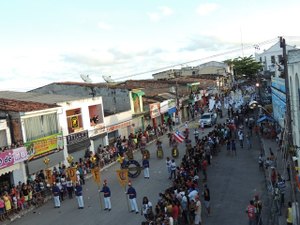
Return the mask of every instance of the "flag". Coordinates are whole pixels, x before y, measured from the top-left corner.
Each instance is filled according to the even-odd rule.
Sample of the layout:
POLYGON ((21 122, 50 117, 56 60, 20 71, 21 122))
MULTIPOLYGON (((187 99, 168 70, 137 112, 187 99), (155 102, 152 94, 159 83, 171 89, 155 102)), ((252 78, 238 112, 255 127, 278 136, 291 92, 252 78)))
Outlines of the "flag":
POLYGON ((117 172, 117 177, 121 186, 124 187, 125 187, 125 185, 129 182, 128 177, 128 169, 123 169, 115 171, 117 172))
POLYGON ((182 143, 184 141, 185 137, 178 131, 177 131, 173 134, 175 139, 175 140, 180 143, 182 143))
POLYGON ((99 186, 101 182, 100 174, 100 170, 99 167, 96 167, 92 169, 91 170, 93 177, 94 180, 99 186))

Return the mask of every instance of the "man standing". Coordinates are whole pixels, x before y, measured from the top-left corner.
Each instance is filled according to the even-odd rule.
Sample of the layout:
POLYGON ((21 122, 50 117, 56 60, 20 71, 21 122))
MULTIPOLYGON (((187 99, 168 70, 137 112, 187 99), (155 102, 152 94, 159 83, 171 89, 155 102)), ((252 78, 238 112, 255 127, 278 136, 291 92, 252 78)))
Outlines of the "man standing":
POLYGON ((200 199, 198 194, 195 199, 196 199, 195 215, 195 225, 201 225, 202 220, 201 219, 201 213, 202 207, 201 209, 201 204, 200 199))
POLYGON ((56 183, 54 182, 53 186, 52 187, 52 193, 54 197, 54 203, 55 207, 53 208, 60 208, 60 206, 61 206, 59 197, 60 195, 60 190, 56 183))
POLYGON ((112 211, 111 210, 111 200, 110 202, 111 193, 110 189, 107 185, 107 180, 104 180, 103 186, 101 191, 99 192, 103 192, 104 198, 104 203, 105 207, 104 210, 112 211))
POLYGON ((248 216, 249 221, 249 225, 256 225, 256 209, 254 205, 254 201, 252 200, 250 200, 250 204, 247 207, 246 212, 248 216))
POLYGON ((166 164, 169 177, 171 176, 171 160, 168 156, 166 159, 166 164))
POLYGON ((207 213, 208 216, 210 216, 210 192, 208 187, 206 183, 204 186, 203 197, 204 195, 204 203, 207 213))
POLYGON ((142 163, 144 171, 144 177, 145 179, 149 179, 150 178, 149 171, 149 161, 145 155, 143 158, 143 159, 142 163))
POLYGON ((172 159, 170 167, 171 167, 171 173, 169 179, 173 179, 172 178, 174 174, 174 179, 176 179, 176 164, 174 159, 172 159))
POLYGON ((83 209, 84 207, 84 205, 82 193, 82 187, 79 182, 76 182, 75 191, 76 198, 78 203, 78 209, 83 209))
POLYGON ((136 191, 132 186, 131 182, 128 182, 128 186, 129 186, 127 191, 126 193, 129 197, 129 199, 131 207, 131 212, 136 212, 137 215, 139 212, 136 200, 136 191))

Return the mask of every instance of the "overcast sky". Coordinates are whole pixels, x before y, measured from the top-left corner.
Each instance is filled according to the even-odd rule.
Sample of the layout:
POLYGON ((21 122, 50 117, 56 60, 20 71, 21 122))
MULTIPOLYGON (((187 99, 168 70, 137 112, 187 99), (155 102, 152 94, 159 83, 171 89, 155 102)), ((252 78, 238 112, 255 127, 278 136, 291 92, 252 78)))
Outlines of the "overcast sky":
POLYGON ((118 81, 123 80, 129 76, 133 79, 151 78, 151 71, 159 72, 161 68, 179 68, 185 66, 194 66, 212 60, 223 60, 262 51, 275 43, 278 36, 285 36, 288 44, 300 44, 299 14, 300 0, 223 0, 215 1, 189 0, 185 1, 179 0, 51 0, 8 0, 0 2, 0 90, 27 91, 53 82, 68 81, 81 81, 80 74, 89 75, 93 82, 103 82, 102 75, 109 76, 118 81), (253 47, 260 43, 259 50, 253 47), (192 63, 188 63, 195 60, 199 60, 192 63))

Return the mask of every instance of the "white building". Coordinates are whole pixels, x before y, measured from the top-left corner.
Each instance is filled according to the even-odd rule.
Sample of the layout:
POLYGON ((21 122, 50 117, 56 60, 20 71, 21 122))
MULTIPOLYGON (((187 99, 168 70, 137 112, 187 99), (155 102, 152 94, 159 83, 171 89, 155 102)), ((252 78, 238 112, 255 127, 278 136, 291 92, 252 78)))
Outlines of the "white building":
MULTIPOLYGON (((299 113, 300 109, 300 51, 299 49, 296 49, 288 51, 288 65, 289 87, 290 94, 291 112, 291 117, 292 123, 293 139, 294 145, 300 147, 300 117, 299 113)), ((300 156, 300 149, 296 149, 298 150, 298 160, 300 156)))
MULTIPOLYGON (((278 40, 278 42, 269 48, 270 49, 265 50, 261 53, 255 53, 255 57, 256 61, 261 62, 263 65, 263 75, 272 75, 278 77, 279 77, 281 73, 283 70, 283 65, 281 65, 283 49, 280 47, 280 43, 278 40)), ((288 51, 294 49, 296 49, 296 46, 294 46, 286 45, 286 50, 288 51)))

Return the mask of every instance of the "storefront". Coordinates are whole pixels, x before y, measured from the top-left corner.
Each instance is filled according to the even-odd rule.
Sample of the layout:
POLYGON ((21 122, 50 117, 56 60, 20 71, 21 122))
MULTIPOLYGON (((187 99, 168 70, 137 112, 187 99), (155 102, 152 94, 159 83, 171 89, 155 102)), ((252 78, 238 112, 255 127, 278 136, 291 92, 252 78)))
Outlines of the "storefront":
POLYGON ((91 142, 91 145, 90 150, 94 152, 95 153, 100 145, 103 146, 104 146, 108 145, 107 134, 106 129, 104 125, 97 125, 93 128, 95 129, 90 130, 89 134, 91 142))
POLYGON ((131 120, 124 122, 114 125, 107 127, 107 130, 109 143, 113 143, 117 138, 117 137, 121 136, 123 139, 123 136, 128 137, 131 131, 131 128, 132 120, 131 120))
POLYGON ((27 151, 25 147, 20 147, 18 148, 9 150, 5 150, 5 151, 0 153, 0 191, 4 186, 11 187, 12 184, 17 185, 19 181, 23 183, 24 182, 26 182, 27 176, 26 178, 26 173, 24 163, 24 161, 28 159, 27 151))
POLYGON ((176 101, 175 99, 172 99, 168 100, 168 114, 169 116, 172 120, 173 121, 175 122, 176 120, 176 101))
POLYGON ((44 158, 46 155, 48 159, 49 157, 49 162, 48 167, 52 167, 55 166, 64 161, 63 149, 64 149, 63 137, 62 133, 57 133, 59 134, 55 134, 34 140, 26 142, 25 145, 27 151, 28 157, 27 165, 28 173, 31 174, 35 173, 41 170, 45 169, 46 166, 44 162, 44 158))
POLYGON ((160 114, 161 116, 159 108, 160 107, 160 103, 153 103, 149 105, 150 112, 150 116, 152 120, 152 126, 154 127, 156 127, 161 123, 160 114))
POLYGON ((73 157, 73 162, 78 162, 80 158, 83 159, 84 159, 85 153, 90 150, 91 142, 89 137, 88 130, 85 130, 83 131, 71 134, 66 137, 67 145, 67 153, 73 157))
POLYGON ((161 119, 162 123, 163 123, 167 124, 168 116, 169 118, 168 109, 169 109, 168 104, 168 100, 166 100, 160 103, 160 109, 161 119))

